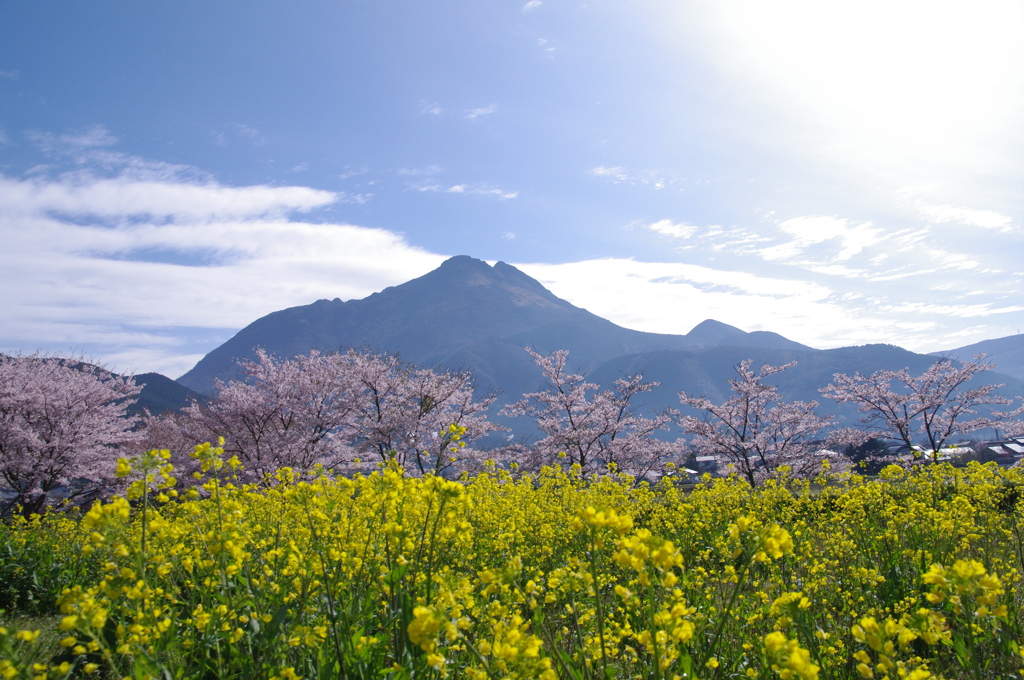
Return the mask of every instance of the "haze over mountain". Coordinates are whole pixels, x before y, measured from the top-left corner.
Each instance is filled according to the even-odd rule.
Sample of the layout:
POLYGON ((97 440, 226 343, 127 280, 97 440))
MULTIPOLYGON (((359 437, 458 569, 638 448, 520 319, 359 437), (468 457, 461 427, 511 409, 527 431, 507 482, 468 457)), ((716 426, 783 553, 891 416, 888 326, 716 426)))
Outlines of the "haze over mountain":
MULTIPOLYGON (((405 360, 418 366, 473 370, 479 390, 501 390, 501 402, 515 401, 521 393, 538 389, 541 375, 524 346, 546 354, 563 348, 570 351, 570 367, 586 372, 594 381, 607 386, 617 377, 639 373, 662 384, 642 400, 645 408, 677 407, 679 390, 723 400, 736 365, 745 358, 753 359, 756 365, 798 362, 796 367, 775 377, 786 399, 822 400, 822 410, 852 417, 854 410, 840 411, 831 401, 821 399, 817 390, 830 382, 835 372, 869 374, 877 370, 910 368, 915 374, 924 371, 936 358, 888 345, 870 345, 820 351, 768 331, 747 332, 709 318, 684 335, 646 333, 624 328, 557 297, 532 278, 502 261, 492 265, 467 256, 456 256, 425 275, 358 300, 324 300, 275 312, 255 321, 206 356, 177 382, 197 392, 211 393, 215 379, 237 378, 237 360, 252 358, 257 346, 283 358, 314 350, 331 351, 351 348, 398 353, 405 360)), ((1007 395, 1024 394, 1024 381, 992 373, 982 376, 985 382, 1005 383, 1007 395)))

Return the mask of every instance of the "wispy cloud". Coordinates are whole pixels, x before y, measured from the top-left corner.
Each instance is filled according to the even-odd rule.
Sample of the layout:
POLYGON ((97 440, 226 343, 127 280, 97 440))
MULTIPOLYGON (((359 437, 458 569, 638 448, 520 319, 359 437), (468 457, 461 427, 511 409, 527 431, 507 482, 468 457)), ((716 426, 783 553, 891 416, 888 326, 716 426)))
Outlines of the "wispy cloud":
POLYGON ((0 70, 0 79, 14 80, 18 78, 21 73, 17 70, 0 70))
POLYGON ((542 48, 546 56, 549 58, 553 57, 557 49, 550 39, 544 38, 537 38, 537 45, 542 48))
POLYGON ((616 166, 612 167, 600 166, 596 166, 589 171, 590 174, 597 177, 608 178, 622 182, 629 181, 630 177, 622 167, 616 166))
POLYGON ((455 194, 466 195, 489 196, 498 198, 504 200, 517 198, 518 191, 508 191, 487 185, 476 185, 460 184, 448 185, 435 182, 412 183, 411 187, 420 192, 455 194))
POLYGON ((664 189, 679 183, 670 173, 655 170, 632 171, 620 166, 605 166, 601 165, 591 168, 588 172, 591 176, 611 181, 616 184, 637 185, 649 186, 655 189, 664 189))
POLYGON ((640 262, 629 259, 610 258, 562 264, 522 264, 517 266, 546 285, 559 296, 626 327, 664 333, 686 333, 705 318, 713 318, 749 330, 775 330, 801 342, 821 346, 844 344, 852 322, 860 325, 860 333, 884 327, 883 320, 851 315, 829 287, 803 280, 762 276, 734 269, 718 269, 701 265, 659 262, 640 262))
POLYGON ((214 144, 221 147, 226 147, 238 141, 256 146, 262 146, 266 144, 267 140, 264 134, 259 130, 246 124, 237 122, 230 124, 226 130, 215 130, 210 132, 214 144))
POLYGON ((479 107, 470 109, 465 113, 465 118, 469 120, 475 120, 480 117, 490 115, 494 113, 498 110, 498 105, 493 103, 483 107, 479 107))
POLYGON ((835 241, 839 247, 833 258, 838 261, 847 261, 869 246, 879 243, 882 239, 882 230, 874 227, 868 222, 853 224, 848 220, 836 217, 822 216, 807 216, 786 220, 779 224, 779 228, 792 238, 787 242, 765 248, 761 251, 761 256, 767 260, 785 260, 801 255, 809 246, 835 241))
POLYGON ((418 102, 420 114, 422 115, 433 116, 439 116, 443 114, 444 110, 437 101, 422 99, 418 102))
POLYGON ((990 303, 970 305, 949 305, 930 303, 916 303, 904 303, 896 305, 888 305, 882 308, 886 311, 901 315, 912 313, 919 314, 944 315, 965 318, 986 317, 998 314, 1003 314, 1024 311, 1024 306, 1015 305, 999 307, 990 303))
POLYGON ((667 218, 648 224, 637 222, 630 224, 627 228, 639 226, 659 234, 685 242, 684 249, 699 248, 711 253, 720 253, 734 255, 748 255, 758 253, 771 238, 741 227, 726 227, 719 225, 698 226, 683 222, 674 222, 667 218))
POLYGON ((113 146, 118 142, 117 138, 101 125, 95 125, 77 132, 60 134, 38 131, 30 131, 27 135, 44 153, 53 154, 66 154, 103 147, 113 146))
POLYGON ((20 180, 0 176, 0 212, 8 216, 25 216, 45 214, 62 214, 72 216, 93 216, 103 218, 132 218, 147 217, 158 220, 193 221, 278 215, 294 211, 305 212, 337 202, 339 194, 297 186, 287 187, 253 186, 240 188, 223 186, 214 182, 196 183, 177 181, 136 179, 129 176, 104 178, 86 175, 61 178, 57 180, 36 179, 20 180))
POLYGON ((463 182, 455 183, 442 181, 440 177, 445 173, 444 169, 436 164, 421 168, 402 168, 397 171, 398 176, 413 178, 406 183, 409 188, 419 192, 428 193, 439 193, 495 197, 503 200, 516 198, 519 191, 509 191, 484 183, 467 183, 463 182))
POLYGON ((927 205, 921 207, 921 212, 928 218, 936 223, 947 223, 951 222, 988 229, 1001 233, 1010 233, 1015 231, 1012 218, 990 210, 983 210, 945 205, 927 205))
POLYGON ((257 129, 246 124, 236 122, 231 125, 237 134, 251 143, 258 146, 264 145, 267 141, 265 136, 257 129))
MULTIPOLYGON (((961 326, 953 318, 987 318, 993 321, 1019 313, 1024 307, 1013 303, 949 304, 939 301, 921 301, 921 290, 883 285, 875 291, 850 292, 845 283, 836 288, 796 270, 792 276, 753 273, 742 268, 742 263, 734 262, 719 268, 697 264, 635 261, 631 259, 611 258, 561 264, 522 264, 517 266, 549 287, 557 295, 628 328, 665 333, 685 333, 705 318, 717 319, 748 331, 771 330, 813 347, 824 348, 885 341, 918 351, 933 351, 943 346, 954 347, 966 337, 976 340, 986 337, 984 326, 973 329, 974 336, 960 334, 961 326)), ((863 277, 859 270, 843 268, 822 273, 844 277, 863 277)))
POLYGON ((336 177, 342 180, 364 175, 370 172, 369 168, 365 166, 354 168, 350 166, 345 166, 345 170, 336 177))
POLYGON ((352 225, 305 222, 295 216, 341 201, 362 200, 359 196, 301 187, 231 186, 179 176, 142 180, 128 169, 108 177, 82 172, 47 177, 19 178, 0 176, 0 228, 5 245, 0 254, 0 289, 19 292, 0 301, 5 324, 0 334, 0 349, 73 349, 88 353, 102 346, 104 358, 118 369, 162 370, 173 376, 188 370, 197 357, 190 338, 205 352, 254 319, 272 311, 326 297, 359 298, 436 267, 443 258, 411 246, 395 233, 352 225))
POLYGON ((83 177, 110 176, 117 175, 124 178, 179 182, 202 182, 213 181, 212 175, 193 166, 152 160, 113 149, 119 140, 102 125, 95 125, 80 131, 60 134, 32 130, 25 135, 52 163, 40 164, 28 171, 27 175, 45 177, 57 167, 67 168, 69 161, 74 170, 66 173, 65 177, 72 178, 77 173, 83 177))
POLYGON ((542 4, 542 0, 529 0, 522 8, 523 13, 527 13, 533 11, 539 8, 542 4))
POLYGON ((685 239, 689 239, 698 231, 698 227, 681 222, 675 223, 667 219, 663 219, 645 226, 646 228, 657 233, 675 238, 685 239))
POLYGON ((440 174, 444 172, 444 170, 441 166, 434 164, 420 168, 406 168, 404 167, 397 170, 397 174, 401 176, 409 176, 413 177, 428 176, 432 176, 440 174))

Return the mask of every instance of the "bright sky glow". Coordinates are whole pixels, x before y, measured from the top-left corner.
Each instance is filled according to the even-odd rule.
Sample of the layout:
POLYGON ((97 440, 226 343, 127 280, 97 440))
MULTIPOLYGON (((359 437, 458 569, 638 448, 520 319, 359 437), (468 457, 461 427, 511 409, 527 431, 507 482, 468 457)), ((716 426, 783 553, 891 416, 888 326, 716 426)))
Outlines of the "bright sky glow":
POLYGON ((573 303, 630 328, 683 334, 708 317, 749 330, 771 330, 817 348, 885 341, 917 351, 940 350, 1019 332, 1024 315, 1024 13, 1020 0, 815 2, 811 0, 682 2, 672 0, 373 2, 231 0, 140 3, 118 0, 58 5, 45 1, 0 6, 0 352, 77 351, 121 370, 158 371, 177 377, 238 329, 268 312, 325 298, 358 298, 425 273, 454 253, 515 264, 573 303))

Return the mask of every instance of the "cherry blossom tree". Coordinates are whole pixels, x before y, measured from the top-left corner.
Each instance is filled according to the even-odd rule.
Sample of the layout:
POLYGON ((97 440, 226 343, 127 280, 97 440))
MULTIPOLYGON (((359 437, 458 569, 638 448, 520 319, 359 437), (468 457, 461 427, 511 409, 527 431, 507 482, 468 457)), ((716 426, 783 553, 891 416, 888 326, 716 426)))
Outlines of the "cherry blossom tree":
POLYGON ((353 381, 358 390, 356 419, 350 445, 355 453, 383 462, 393 461, 407 470, 423 474, 430 472, 441 474, 470 462, 481 454, 465 445, 502 428, 487 419, 487 411, 496 398, 493 394, 476 399, 471 373, 421 369, 404 364, 394 355, 351 352, 346 356, 353 381))
POLYGON ((767 378, 791 367, 797 362, 779 366, 763 365, 757 372, 751 368, 752 360, 745 360, 736 367, 738 377, 729 380, 733 395, 722 404, 716 404, 707 398, 690 396, 683 392, 679 393, 681 404, 703 413, 698 416, 682 413, 676 418, 684 431, 694 436, 693 446, 730 464, 754 487, 773 475, 780 467, 787 466, 795 477, 816 476, 825 467, 837 472, 849 466, 845 457, 827 450, 821 440, 821 433, 831 425, 832 416, 823 417, 816 414, 817 402, 784 402, 775 387, 763 382, 767 378))
POLYGON ((992 415, 998 423, 997 436, 1012 437, 1024 436, 1024 397, 1017 397, 1021 404, 1018 408, 1006 411, 994 411, 992 415))
POLYGON ((182 416, 151 419, 150 424, 157 436, 166 436, 170 441, 195 444, 223 437, 225 454, 237 456, 245 469, 244 477, 257 480, 283 466, 306 472, 318 463, 329 469, 349 468, 357 458, 394 463, 418 474, 447 472, 477 454, 465 445, 501 427, 487 421, 486 412, 495 397, 475 398, 470 374, 417 368, 404 364, 393 355, 358 352, 323 354, 315 352, 280 361, 259 348, 255 360, 240 362, 244 379, 216 383, 216 392, 208 404, 193 403, 182 416))
POLYGON ((142 389, 129 377, 120 377, 78 358, 64 358, 36 354, 28 356, 0 356, 0 473, 14 495, 3 511, 20 504, 25 515, 42 511, 55 490, 63 485, 70 499, 88 489, 67 488, 73 480, 83 477, 98 483, 111 479, 115 470, 118 447, 134 440, 138 435, 132 430, 136 420, 127 416, 127 410, 142 389))
POLYGON ((171 454, 170 462, 174 465, 176 479, 181 483, 188 483, 193 480, 192 473, 199 470, 200 462, 190 458, 197 444, 213 438, 189 414, 193 407, 189 407, 178 412, 166 412, 152 415, 148 410, 143 413, 138 429, 140 438, 128 447, 128 457, 139 457, 152 450, 169 450, 171 454))
POLYGON ((981 372, 992 369, 994 365, 984 361, 986 355, 977 355, 970 361, 960 363, 945 359, 936 362, 920 376, 912 376, 907 368, 898 371, 888 370, 878 371, 866 377, 856 372, 853 376, 835 373, 831 384, 820 390, 823 395, 841 403, 854 403, 865 416, 860 420, 864 427, 863 439, 879 437, 901 441, 912 451, 915 441, 921 441, 932 453, 940 451, 950 438, 988 427, 998 426, 1003 418, 1013 416, 1016 412, 979 416, 977 408, 981 406, 1011 404, 1010 400, 996 393, 1003 385, 992 384, 971 387, 970 382, 981 372))
POLYGON ((562 350, 546 356, 526 348, 542 371, 548 387, 545 391, 524 394, 521 400, 506 407, 501 413, 512 416, 528 416, 534 418, 544 437, 533 446, 530 455, 542 464, 556 462, 563 453, 570 464, 578 464, 586 471, 603 471, 612 468, 640 477, 651 471, 667 457, 678 453, 678 443, 659 440, 653 436, 657 431, 669 431, 671 419, 667 413, 650 418, 637 415, 631 402, 638 394, 652 390, 658 383, 644 382, 641 375, 617 379, 614 390, 598 391, 598 384, 587 381, 583 375, 569 372, 566 368, 569 351, 562 350))
POLYGON ((244 467, 246 478, 258 480, 284 466, 305 472, 318 463, 330 469, 341 462, 345 450, 339 439, 353 424, 358 411, 355 401, 356 386, 345 356, 313 352, 285 360, 277 359, 258 347, 255 359, 238 362, 245 379, 215 382, 215 394, 208 404, 193 403, 186 412, 187 419, 177 421, 184 430, 186 439, 196 444, 224 437, 225 454, 237 456, 244 467))

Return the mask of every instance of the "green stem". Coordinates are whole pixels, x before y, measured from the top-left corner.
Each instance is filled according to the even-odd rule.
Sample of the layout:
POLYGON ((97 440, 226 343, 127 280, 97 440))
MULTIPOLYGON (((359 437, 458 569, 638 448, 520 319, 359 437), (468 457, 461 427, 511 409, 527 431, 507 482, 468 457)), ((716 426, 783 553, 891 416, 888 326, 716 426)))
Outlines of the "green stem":
POLYGON ((148 508, 148 493, 149 489, 146 477, 144 475, 143 480, 144 484, 143 489, 143 502, 142 525, 140 568, 141 579, 145 582, 146 574, 146 568, 147 560, 146 556, 147 548, 148 508))
POLYGON ((660 656, 657 639, 657 632, 654 617, 654 583, 652 580, 648 585, 648 607, 649 631, 651 635, 651 642, 653 650, 654 662, 654 674, 655 680, 661 680, 660 656))
POLYGON ((716 656, 724 628, 734 605, 741 586, 743 578, 749 569, 750 561, 747 561, 743 566, 741 571, 737 574, 735 587, 732 592, 730 599, 726 607, 721 614, 721 619, 715 632, 710 654, 706 657, 701 658, 699 666, 703 667, 707 660, 716 656))
POLYGON ((602 673, 605 678, 608 678, 607 659, 607 652, 605 643, 604 628, 605 621, 600 588, 600 583, 596 563, 596 555, 597 549, 596 542, 594 538, 594 528, 592 527, 590 531, 590 562, 591 572, 595 594, 596 613, 598 620, 598 629, 601 652, 602 673))
POLYGON ((332 635, 332 641, 336 652, 339 671, 339 677, 346 678, 344 658, 338 632, 338 610, 331 586, 331 580, 326 561, 320 541, 320 537, 316 530, 309 507, 307 505, 306 513, 314 543, 316 553, 320 559, 323 575, 325 592, 330 610, 330 619, 332 635))

